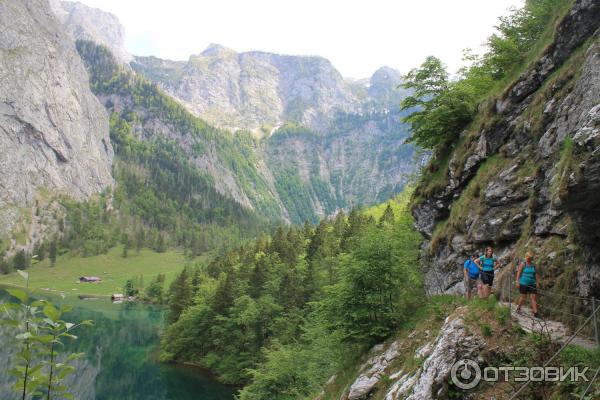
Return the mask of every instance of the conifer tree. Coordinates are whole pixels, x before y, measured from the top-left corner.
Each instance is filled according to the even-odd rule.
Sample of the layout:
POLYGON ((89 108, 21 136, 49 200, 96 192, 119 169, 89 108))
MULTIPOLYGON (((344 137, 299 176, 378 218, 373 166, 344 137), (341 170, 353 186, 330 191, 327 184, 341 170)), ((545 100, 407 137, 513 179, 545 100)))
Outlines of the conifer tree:
POLYGON ((186 267, 171 284, 169 288, 168 300, 169 310, 167 316, 167 322, 171 324, 178 320, 182 312, 191 302, 191 293, 192 293, 188 268, 186 267))

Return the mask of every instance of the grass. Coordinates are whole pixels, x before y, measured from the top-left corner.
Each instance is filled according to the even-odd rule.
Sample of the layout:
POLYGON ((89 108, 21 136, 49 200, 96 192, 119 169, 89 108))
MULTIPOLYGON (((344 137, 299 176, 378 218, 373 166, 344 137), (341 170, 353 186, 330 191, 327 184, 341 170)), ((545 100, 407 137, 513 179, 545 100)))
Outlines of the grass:
MULTIPOLYGON (((109 296, 114 293, 121 293, 124 285, 127 280, 133 277, 143 276, 146 283, 159 273, 165 274, 166 288, 176 276, 189 261, 180 250, 172 250, 162 253, 157 253, 148 249, 142 249, 138 255, 133 249, 127 258, 122 257, 122 246, 113 247, 107 254, 84 258, 72 256, 68 253, 58 257, 56 264, 53 268, 47 259, 37 263, 28 269, 30 279, 29 285, 34 291, 55 292, 62 292, 68 295, 84 295, 109 296), (79 283, 78 279, 82 276, 97 276, 102 278, 102 282, 97 284, 91 283, 79 283)), ((0 275, 0 285, 15 286, 23 286, 23 279, 15 271, 7 275, 0 275)))

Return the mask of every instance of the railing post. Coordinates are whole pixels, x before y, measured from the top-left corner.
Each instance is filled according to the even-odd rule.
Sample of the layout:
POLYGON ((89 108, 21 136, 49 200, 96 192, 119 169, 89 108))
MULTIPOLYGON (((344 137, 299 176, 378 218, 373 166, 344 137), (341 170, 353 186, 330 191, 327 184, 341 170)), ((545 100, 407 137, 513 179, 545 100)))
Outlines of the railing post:
POLYGON ((509 270, 509 291, 508 295, 509 309, 510 314, 508 315, 512 315, 512 281, 513 277, 512 270, 513 269, 509 270))
POLYGON ((593 314, 593 320, 594 330, 596 342, 598 347, 600 347, 600 340, 598 328, 597 319, 597 314, 596 309, 597 311, 596 304, 596 300, 593 296, 592 298, 593 314))

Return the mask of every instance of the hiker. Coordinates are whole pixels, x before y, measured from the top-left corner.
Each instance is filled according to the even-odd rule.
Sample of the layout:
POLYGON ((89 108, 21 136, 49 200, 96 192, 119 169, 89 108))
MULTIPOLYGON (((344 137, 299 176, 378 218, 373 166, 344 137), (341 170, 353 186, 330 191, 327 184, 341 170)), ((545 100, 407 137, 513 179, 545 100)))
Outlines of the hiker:
POLYGON ((533 262, 533 254, 529 250, 526 254, 525 260, 519 263, 516 279, 516 284, 519 289, 520 295, 517 307, 517 313, 521 313, 521 308, 528 295, 530 296, 531 306, 534 317, 539 318, 537 303, 537 289, 539 289, 539 280, 538 267, 535 266, 533 262))
POLYGON ((471 300, 471 293, 474 288, 477 288, 477 292, 478 296, 481 296, 481 285, 479 280, 480 276, 480 270, 476 262, 478 258, 478 254, 474 254, 464 262, 464 267, 465 293, 467 300, 471 300))
POLYGON ((481 271, 481 279, 482 283, 481 298, 488 298, 490 294, 493 285, 494 275, 495 270, 499 268, 499 263, 497 259, 494 255, 492 247, 487 247, 484 255, 483 255, 475 261, 477 265, 481 271))

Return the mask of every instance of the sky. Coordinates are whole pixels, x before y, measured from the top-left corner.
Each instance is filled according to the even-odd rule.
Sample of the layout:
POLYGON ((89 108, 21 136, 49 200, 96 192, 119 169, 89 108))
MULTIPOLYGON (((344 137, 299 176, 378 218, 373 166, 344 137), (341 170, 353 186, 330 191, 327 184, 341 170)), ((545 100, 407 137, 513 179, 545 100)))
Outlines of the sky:
POLYGON ((86 4, 115 14, 126 29, 126 48, 134 55, 150 55, 173 60, 187 60, 191 54, 198 54, 211 43, 217 43, 240 52, 254 50, 296 55, 319 55, 328 59, 347 78, 362 78, 370 76, 375 70, 384 65, 397 69, 404 73, 417 66, 429 55, 438 56, 453 73, 462 65, 462 49, 469 48, 480 52, 485 39, 493 32, 499 16, 506 14, 509 8, 523 5, 523 0, 248 0, 78 0, 86 4))

